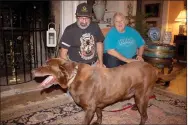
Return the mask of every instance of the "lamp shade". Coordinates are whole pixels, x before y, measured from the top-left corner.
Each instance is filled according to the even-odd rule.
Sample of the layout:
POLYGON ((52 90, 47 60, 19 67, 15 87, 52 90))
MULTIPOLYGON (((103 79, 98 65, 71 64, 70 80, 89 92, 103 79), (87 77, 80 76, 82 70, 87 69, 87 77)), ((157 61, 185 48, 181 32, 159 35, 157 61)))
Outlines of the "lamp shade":
POLYGON ((175 21, 182 22, 186 22, 186 10, 185 9, 181 11, 180 12, 176 19, 175 20, 175 21))

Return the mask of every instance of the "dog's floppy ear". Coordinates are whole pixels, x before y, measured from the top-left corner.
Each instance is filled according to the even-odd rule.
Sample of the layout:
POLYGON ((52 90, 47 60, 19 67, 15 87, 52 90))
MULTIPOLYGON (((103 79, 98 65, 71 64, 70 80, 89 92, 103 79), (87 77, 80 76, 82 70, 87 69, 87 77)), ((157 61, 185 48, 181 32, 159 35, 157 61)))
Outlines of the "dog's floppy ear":
POLYGON ((61 58, 52 58, 46 61, 47 66, 48 65, 53 66, 58 66, 63 64, 67 62, 68 62, 68 60, 61 58))
POLYGON ((67 79, 68 77, 67 69, 66 69, 64 64, 60 65, 59 64, 59 68, 62 74, 63 73, 67 79))
POLYGON ((73 61, 69 61, 61 65, 59 65, 59 68, 63 70, 64 69, 67 71, 69 71, 73 69, 77 66, 77 63, 73 61))
POLYGON ((60 73, 59 77, 60 75, 59 80, 59 84, 62 88, 66 89, 64 88, 67 88, 67 84, 69 75, 64 65, 64 64, 60 65, 59 66, 59 70, 60 68, 59 75, 60 73), (63 74, 63 75, 62 76, 62 74, 63 74))
POLYGON ((59 65, 59 69, 60 69, 62 73, 67 75, 67 77, 68 79, 70 75, 71 76, 73 70, 74 72, 75 67, 76 69, 77 63, 76 62, 70 61, 68 62, 67 62, 61 65, 59 65))

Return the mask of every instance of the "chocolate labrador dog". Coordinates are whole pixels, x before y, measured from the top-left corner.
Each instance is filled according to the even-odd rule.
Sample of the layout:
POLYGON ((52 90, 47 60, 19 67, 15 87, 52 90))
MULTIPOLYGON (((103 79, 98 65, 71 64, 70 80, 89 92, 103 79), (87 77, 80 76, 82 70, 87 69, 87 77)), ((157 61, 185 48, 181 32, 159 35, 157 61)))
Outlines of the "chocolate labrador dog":
POLYGON ((78 105, 82 107, 85 112, 84 124, 90 124, 95 112, 97 115, 97 120, 93 124, 102 124, 102 109, 107 106, 126 99, 130 99, 131 97, 135 97, 135 102, 138 108, 138 110, 141 116, 141 120, 140 124, 144 125, 148 118, 147 113, 147 109, 149 98, 154 87, 155 82, 160 78, 164 80, 171 80, 176 75, 172 74, 166 75, 161 74, 151 65, 145 62, 133 62, 128 64, 113 68, 102 68, 91 66, 87 64, 78 63, 69 61, 66 61, 62 59, 52 59, 47 61, 46 65, 38 68, 32 71, 34 76, 34 77, 38 77, 50 75, 39 85, 42 87, 48 87, 55 83, 59 84, 63 88, 68 88, 73 99, 78 105))

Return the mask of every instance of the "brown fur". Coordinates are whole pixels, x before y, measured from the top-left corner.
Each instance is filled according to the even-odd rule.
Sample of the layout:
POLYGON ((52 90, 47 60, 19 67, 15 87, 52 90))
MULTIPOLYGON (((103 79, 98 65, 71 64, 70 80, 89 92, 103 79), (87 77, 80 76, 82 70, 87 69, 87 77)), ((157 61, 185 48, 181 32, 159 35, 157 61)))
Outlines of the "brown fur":
POLYGON ((141 116, 141 120, 140 124, 144 124, 148 118, 147 113, 147 107, 149 99, 155 83, 159 78, 163 78, 170 77, 170 75, 165 76, 160 74, 154 67, 149 64, 145 62, 134 62, 114 68, 102 68, 90 66, 90 65, 73 62, 66 62, 63 60, 52 59, 47 62, 47 65, 34 70, 33 73, 34 77, 49 75, 53 75, 56 79, 58 84, 63 88, 68 88, 70 92, 72 97, 76 103, 82 107, 85 112, 84 124, 90 124, 90 123, 96 111, 97 117, 97 121, 93 124, 102 124, 102 109, 107 106, 120 101, 134 97, 139 112, 141 116), (70 79, 73 78, 75 71, 76 75, 72 83, 68 86, 67 84, 70 79))

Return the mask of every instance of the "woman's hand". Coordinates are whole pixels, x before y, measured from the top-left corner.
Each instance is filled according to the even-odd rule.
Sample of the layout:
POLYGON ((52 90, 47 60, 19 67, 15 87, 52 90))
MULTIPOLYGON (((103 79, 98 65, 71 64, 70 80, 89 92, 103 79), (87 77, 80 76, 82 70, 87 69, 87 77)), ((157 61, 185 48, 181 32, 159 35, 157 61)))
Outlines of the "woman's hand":
POLYGON ((142 56, 137 55, 136 60, 143 61, 145 60, 143 59, 142 56))
POLYGON ((136 59, 128 59, 127 58, 126 63, 130 63, 136 61, 140 61, 136 59))

